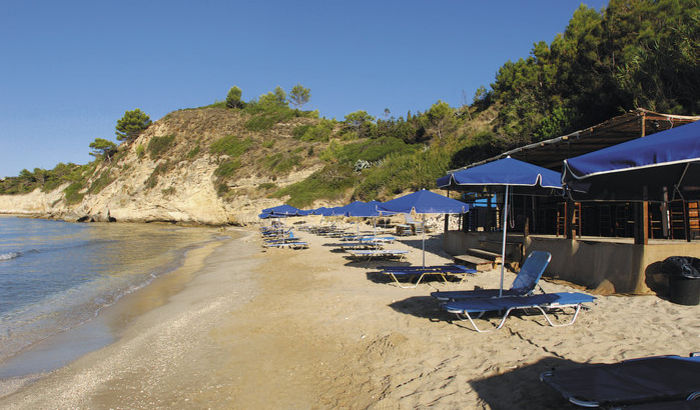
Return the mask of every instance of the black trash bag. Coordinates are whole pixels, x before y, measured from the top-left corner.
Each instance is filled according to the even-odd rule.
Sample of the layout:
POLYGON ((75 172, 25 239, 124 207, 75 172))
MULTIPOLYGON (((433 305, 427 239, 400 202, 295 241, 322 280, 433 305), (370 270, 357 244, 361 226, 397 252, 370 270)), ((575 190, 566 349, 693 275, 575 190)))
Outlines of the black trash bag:
POLYGON ((692 257, 677 256, 673 256, 664 260, 662 264, 662 273, 666 274, 672 277, 681 277, 689 279, 700 279, 700 259, 692 257))

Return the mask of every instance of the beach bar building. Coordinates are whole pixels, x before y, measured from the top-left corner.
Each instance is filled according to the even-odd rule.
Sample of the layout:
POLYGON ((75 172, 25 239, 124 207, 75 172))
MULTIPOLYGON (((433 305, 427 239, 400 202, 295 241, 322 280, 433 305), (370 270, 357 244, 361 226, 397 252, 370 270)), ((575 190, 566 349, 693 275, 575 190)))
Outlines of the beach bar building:
MULTIPOLYGON (((606 293, 644 294, 664 288, 666 279, 660 272, 661 262, 668 257, 677 255, 700 257, 700 201, 673 198, 660 202, 613 202, 589 201, 575 202, 562 193, 545 195, 520 194, 516 191, 509 202, 506 263, 517 266, 531 250, 545 250, 554 256, 545 274, 606 293)), ((594 126, 555 138, 520 147, 449 173, 510 157, 561 173, 564 160, 700 120, 700 116, 683 116, 657 113, 642 109, 636 109, 594 126)), ((444 248, 459 261, 485 267, 500 262, 500 257, 504 195, 502 189, 482 188, 477 192, 469 188, 451 186, 448 190, 454 198, 456 190, 462 199, 473 204, 470 212, 460 217, 457 229, 445 230, 444 248)))

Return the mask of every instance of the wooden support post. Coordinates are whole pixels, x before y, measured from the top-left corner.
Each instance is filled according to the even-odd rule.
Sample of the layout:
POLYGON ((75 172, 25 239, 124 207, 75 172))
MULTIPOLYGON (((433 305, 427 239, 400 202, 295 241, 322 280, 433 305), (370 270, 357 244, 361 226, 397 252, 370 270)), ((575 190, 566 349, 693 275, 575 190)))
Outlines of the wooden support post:
POLYGON ((634 234, 635 244, 648 245, 649 229, 648 225, 649 223, 648 214, 649 210, 648 205, 648 201, 645 201, 641 203, 635 203, 635 227, 634 234))
POLYGON ((682 203, 683 207, 684 221, 684 231, 686 239, 687 242, 691 242, 689 213, 687 201, 683 200, 682 203))
POLYGON ((564 226, 565 234, 567 239, 574 239, 573 228, 573 220, 575 208, 575 203, 568 199, 567 199, 565 203, 565 221, 564 226))
POLYGON ((447 233, 449 229, 449 214, 445 214, 444 221, 444 233, 447 233))

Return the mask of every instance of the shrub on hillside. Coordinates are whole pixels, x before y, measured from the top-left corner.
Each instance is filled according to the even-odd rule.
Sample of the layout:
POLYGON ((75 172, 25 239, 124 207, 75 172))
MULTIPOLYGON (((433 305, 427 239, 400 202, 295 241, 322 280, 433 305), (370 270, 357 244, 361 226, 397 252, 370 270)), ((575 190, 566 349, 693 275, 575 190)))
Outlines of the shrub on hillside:
POLYGON ((174 135, 166 135, 168 136, 154 137, 150 140, 147 148, 151 159, 156 159, 169 150, 173 144, 175 137, 174 135))
POLYGON ((253 142, 251 138, 242 139, 234 135, 229 135, 218 140, 211 144, 210 148, 210 152, 214 154, 225 154, 234 157, 238 157, 247 151, 253 144, 253 142))

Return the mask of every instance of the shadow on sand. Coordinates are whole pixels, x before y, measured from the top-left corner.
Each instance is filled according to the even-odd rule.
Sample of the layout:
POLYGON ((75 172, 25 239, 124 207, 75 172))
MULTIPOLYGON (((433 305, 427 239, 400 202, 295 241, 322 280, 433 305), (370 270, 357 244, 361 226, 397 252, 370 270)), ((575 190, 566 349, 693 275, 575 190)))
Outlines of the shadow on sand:
POLYGON ((481 379, 470 381, 469 383, 479 397, 493 409, 581 409, 567 401, 557 392, 539 380, 540 373, 559 368, 565 368, 582 367, 581 363, 557 357, 546 357, 532 364, 508 370, 503 373, 481 379))
MULTIPOLYGON (((511 370, 504 364, 502 368, 496 367, 497 375, 470 381, 470 385, 488 407, 492 409, 571 409, 580 408, 569 403, 557 392, 546 385, 539 380, 539 375, 543 372, 557 368, 572 368, 584 365, 561 357, 547 357, 533 364, 520 367, 511 370)), ((459 325, 464 322, 456 320, 455 316, 441 309, 438 302, 430 296, 416 296, 392 303, 388 305, 397 312, 427 319, 434 322, 443 321, 459 325)), ((523 337, 516 331, 510 331, 512 337, 523 337)), ((501 329, 500 332, 508 332, 508 329, 501 329)))

